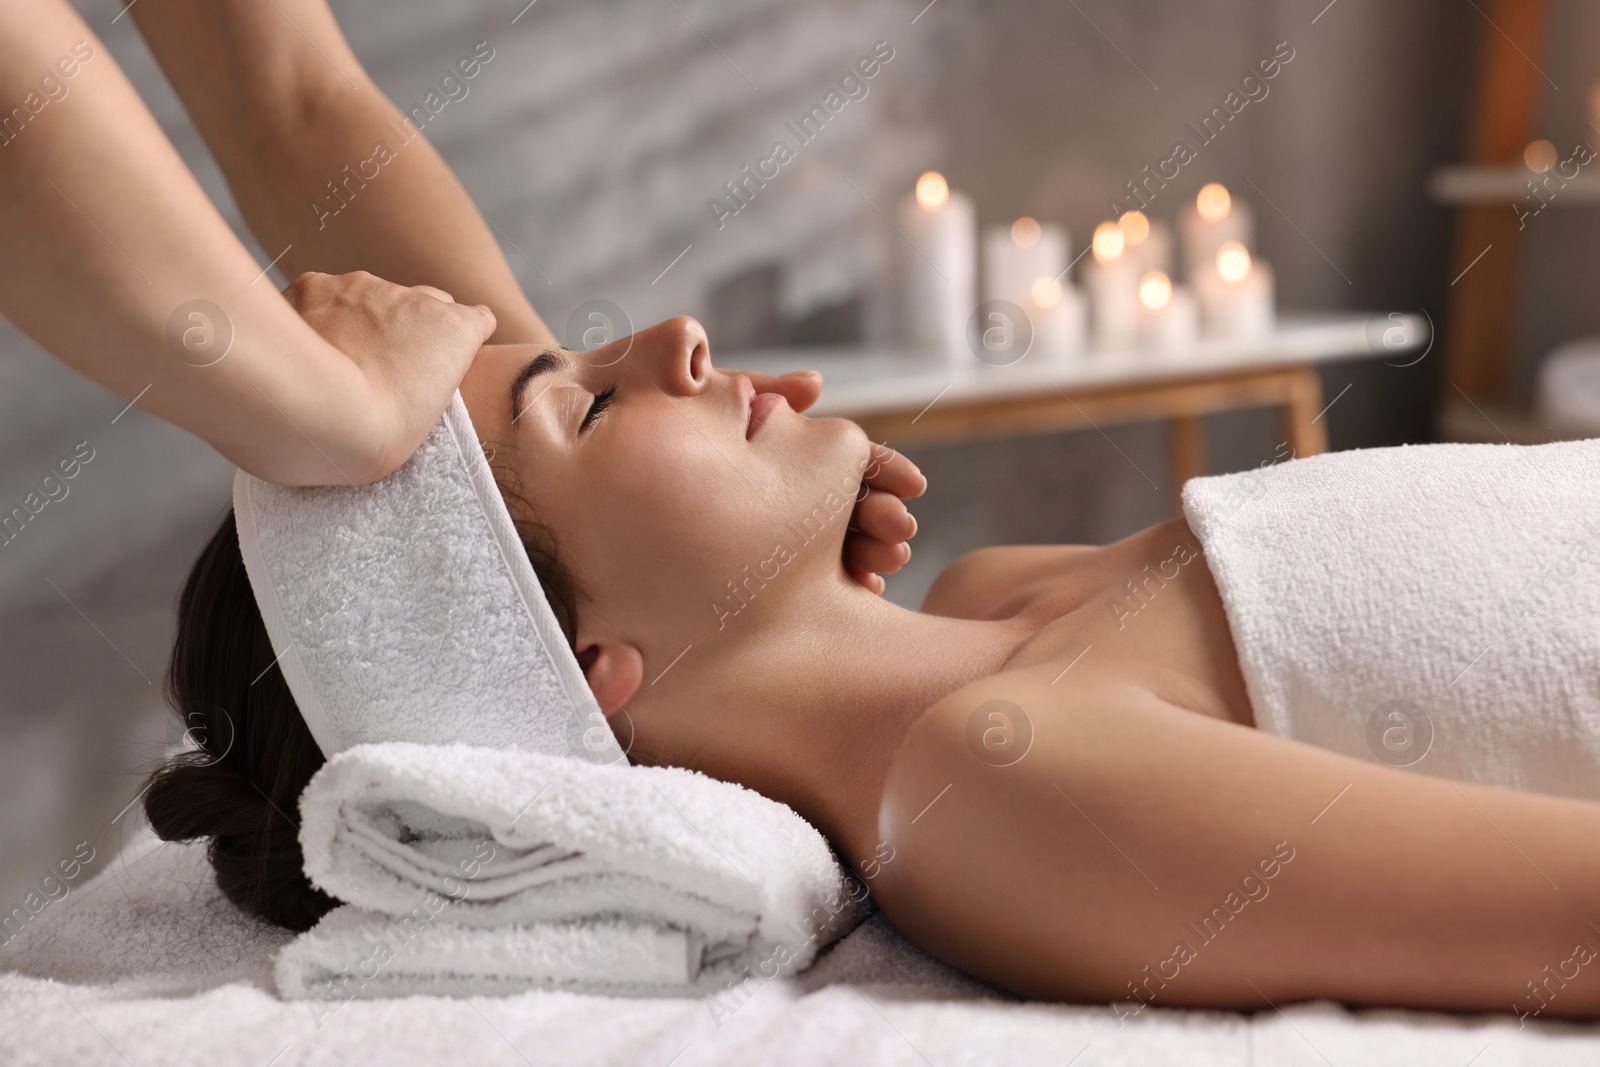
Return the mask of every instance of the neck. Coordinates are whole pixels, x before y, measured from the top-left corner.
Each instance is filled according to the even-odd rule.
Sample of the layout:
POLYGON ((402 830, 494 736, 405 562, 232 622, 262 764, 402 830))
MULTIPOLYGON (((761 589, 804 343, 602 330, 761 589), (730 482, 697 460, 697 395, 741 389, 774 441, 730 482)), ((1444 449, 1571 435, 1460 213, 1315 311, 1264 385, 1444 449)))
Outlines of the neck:
MULTIPOLYGON (((751 632, 705 643, 706 655, 679 679, 673 694, 693 694, 693 709, 686 705, 672 718, 694 726, 671 761, 740 784, 787 804, 820 829, 852 863, 872 854, 877 844, 877 812, 888 767, 905 733, 930 705, 962 686, 998 672, 1028 634, 1014 621, 972 621, 929 615, 899 607, 857 586, 841 570, 836 578, 811 589, 799 603, 788 601, 777 617, 750 621, 751 632)), ((747 620, 729 620, 729 629, 747 620)))

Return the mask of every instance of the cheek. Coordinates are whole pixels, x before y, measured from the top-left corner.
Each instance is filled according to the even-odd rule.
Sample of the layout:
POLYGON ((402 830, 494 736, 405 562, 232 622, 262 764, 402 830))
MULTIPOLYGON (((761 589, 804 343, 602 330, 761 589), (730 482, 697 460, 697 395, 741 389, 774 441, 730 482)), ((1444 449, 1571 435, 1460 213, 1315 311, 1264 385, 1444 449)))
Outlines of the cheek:
MULTIPOLYGON (((633 438, 613 466, 619 481, 619 498, 630 500, 640 535, 648 540, 658 558, 671 557, 687 571, 734 568, 770 553, 776 541, 788 538, 789 527, 827 503, 836 506, 841 497, 852 504, 871 445, 857 425, 841 419, 797 420, 785 427, 782 434, 754 444, 696 429, 681 421, 661 427, 658 434, 633 438)), ((838 540, 842 540, 844 521, 839 522, 838 540)))
POLYGON ((733 441, 714 439, 708 432, 681 419, 669 419, 619 435, 610 445, 602 466, 615 506, 638 537, 653 543, 671 538, 691 547, 749 507, 750 497, 761 489, 763 478, 750 461, 751 457, 733 441))
POLYGON ((617 435, 585 467, 585 478, 564 509, 571 521, 562 527, 574 531, 570 559, 592 594, 611 602, 611 611, 630 609, 655 616, 687 603, 702 605, 740 575, 742 567, 770 558, 777 543, 798 544, 794 529, 809 515, 830 514, 824 534, 811 547, 828 546, 829 552, 805 552, 796 572, 834 564, 862 471, 870 454, 870 443, 856 424, 831 418, 792 425, 780 444, 755 448, 740 440, 715 438, 711 431, 666 413, 670 418, 617 435))
POLYGON ((659 611, 705 587, 739 554, 741 535, 754 513, 770 505, 761 500, 763 487, 772 481, 763 471, 735 467, 750 458, 728 442, 715 442, 682 420, 614 435, 583 464, 583 482, 576 485, 563 510, 569 519, 561 527, 575 532, 569 557, 591 593, 612 602, 616 611, 623 602, 645 612, 659 611))

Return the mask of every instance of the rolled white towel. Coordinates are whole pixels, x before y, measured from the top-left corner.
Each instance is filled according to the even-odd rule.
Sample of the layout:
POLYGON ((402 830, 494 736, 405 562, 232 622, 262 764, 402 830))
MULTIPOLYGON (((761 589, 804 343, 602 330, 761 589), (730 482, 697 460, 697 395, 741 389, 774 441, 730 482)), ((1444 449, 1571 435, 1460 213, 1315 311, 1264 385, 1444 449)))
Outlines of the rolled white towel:
POLYGON ((797 971, 865 914, 865 889, 839 866, 825 838, 789 808, 743 788, 682 769, 593 764, 529 751, 394 743, 356 746, 337 755, 318 772, 301 797, 301 839, 308 876, 317 886, 360 909, 338 909, 287 949, 279 959, 279 987, 286 997, 324 996, 327 976, 368 963, 391 918, 412 916, 419 934, 406 940, 411 963, 385 969, 390 980, 362 987, 361 995, 424 990, 423 973, 466 975, 483 990, 545 985, 627 992, 672 991, 718 984, 748 968, 776 973, 797 971))

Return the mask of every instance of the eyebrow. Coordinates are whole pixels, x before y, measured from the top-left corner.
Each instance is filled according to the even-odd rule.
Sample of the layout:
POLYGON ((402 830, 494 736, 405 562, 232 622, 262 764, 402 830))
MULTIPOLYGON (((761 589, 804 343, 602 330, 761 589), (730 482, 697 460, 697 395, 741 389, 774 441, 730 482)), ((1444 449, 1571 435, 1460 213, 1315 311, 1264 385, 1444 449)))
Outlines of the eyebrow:
POLYGON ((525 411, 523 399, 528 384, 537 377, 550 371, 566 371, 572 366, 571 361, 554 349, 543 351, 523 366, 514 378, 510 387, 510 398, 513 423, 517 422, 525 411))

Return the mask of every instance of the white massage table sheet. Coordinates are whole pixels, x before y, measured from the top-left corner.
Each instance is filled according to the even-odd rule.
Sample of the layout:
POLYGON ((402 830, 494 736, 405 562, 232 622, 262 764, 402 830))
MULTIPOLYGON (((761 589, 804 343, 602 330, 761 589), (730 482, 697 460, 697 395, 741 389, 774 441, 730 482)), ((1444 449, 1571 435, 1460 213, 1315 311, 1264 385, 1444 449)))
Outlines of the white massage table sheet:
POLYGON ((100 876, 46 909, 0 952, 0 1062, 13 1067, 71 1064, 273 1067, 341 1063, 506 1065, 607 1064, 683 1067, 717 1064, 903 1064, 915 1067, 1015 1063, 1104 1067, 1123 1064, 1422 1065, 1592 1064, 1600 1061, 1600 1025, 1530 1020, 1522 1027, 1513 1015, 1455 1016, 1387 1010, 1353 1011, 1325 1001, 1245 1014, 1150 1007, 1121 1026, 1110 1008, 1024 1002, 998 995, 944 967, 908 944, 877 916, 851 934, 803 976, 749 987, 719 1000, 622 999, 543 991, 502 998, 416 997, 349 1001, 337 1006, 284 1002, 272 991, 271 958, 289 935, 245 918, 219 896, 200 846, 163 845, 142 834, 100 876))

